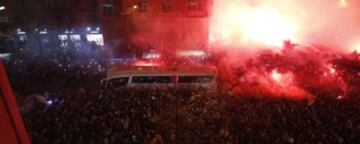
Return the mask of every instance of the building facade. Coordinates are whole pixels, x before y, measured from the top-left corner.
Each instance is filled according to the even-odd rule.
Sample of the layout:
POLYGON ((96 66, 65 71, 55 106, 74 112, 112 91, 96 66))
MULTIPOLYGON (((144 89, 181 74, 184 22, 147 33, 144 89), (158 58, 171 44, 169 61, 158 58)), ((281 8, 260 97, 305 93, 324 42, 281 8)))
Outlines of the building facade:
POLYGON ((120 50, 127 49, 129 44, 136 48, 145 49, 154 49, 162 51, 170 51, 188 49, 205 49, 208 37, 208 25, 211 0, 99 0, 100 6, 100 11, 101 22, 103 29, 104 39, 106 48, 113 49, 115 55, 120 50))
POLYGON ((32 28, 37 27, 56 27, 54 28, 63 27, 78 27, 82 26, 95 25, 99 23, 98 15, 98 5, 97 0, 10 0, 6 3, 9 10, 10 18, 12 25, 19 27, 28 27, 32 28))

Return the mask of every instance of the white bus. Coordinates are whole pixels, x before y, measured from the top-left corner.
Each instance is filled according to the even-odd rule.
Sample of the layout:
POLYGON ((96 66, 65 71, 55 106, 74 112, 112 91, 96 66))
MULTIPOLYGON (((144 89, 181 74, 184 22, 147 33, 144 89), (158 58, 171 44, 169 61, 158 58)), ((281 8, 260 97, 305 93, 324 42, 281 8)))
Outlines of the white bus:
POLYGON ((122 87, 127 87, 134 88, 138 87, 153 88, 160 87, 158 88, 175 87, 173 86, 182 87, 196 87, 208 89, 212 89, 216 88, 216 84, 217 72, 215 68, 211 67, 188 67, 176 68, 154 67, 131 66, 129 67, 121 67, 109 70, 106 78, 101 80, 101 84, 103 88, 110 89, 122 87))

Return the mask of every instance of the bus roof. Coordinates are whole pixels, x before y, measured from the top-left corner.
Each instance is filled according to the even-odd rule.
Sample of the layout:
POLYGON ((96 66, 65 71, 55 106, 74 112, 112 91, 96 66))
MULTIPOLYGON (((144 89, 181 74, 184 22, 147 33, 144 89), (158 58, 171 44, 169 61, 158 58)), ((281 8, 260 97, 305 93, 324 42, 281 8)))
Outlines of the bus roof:
POLYGON ((108 71, 107 77, 110 78, 114 77, 131 76, 137 75, 141 76, 162 75, 169 75, 167 76, 176 75, 216 75, 217 71, 215 67, 207 66, 201 66, 193 67, 195 66, 185 67, 169 67, 149 66, 123 66, 119 67, 113 68, 108 71))

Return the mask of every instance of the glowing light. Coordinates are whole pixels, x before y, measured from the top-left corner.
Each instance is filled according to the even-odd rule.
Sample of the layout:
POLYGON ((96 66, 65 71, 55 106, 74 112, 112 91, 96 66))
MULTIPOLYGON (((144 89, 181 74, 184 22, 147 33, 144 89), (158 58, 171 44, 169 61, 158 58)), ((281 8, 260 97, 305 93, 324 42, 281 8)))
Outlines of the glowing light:
POLYGON ((333 76, 336 75, 337 72, 335 68, 331 65, 326 65, 327 70, 325 71, 324 72, 323 76, 325 77, 329 76, 333 76))
POLYGON ((138 5, 133 5, 133 9, 138 9, 138 5))
POLYGON ((207 54, 203 51, 199 50, 188 50, 184 51, 178 51, 177 54, 178 56, 189 57, 199 57, 204 56, 207 54))
POLYGON ((59 40, 64 41, 68 39, 68 36, 66 35, 58 35, 59 40))
POLYGON ((148 53, 146 54, 145 55, 144 53, 143 58, 148 59, 158 59, 162 56, 158 53, 148 53))
POLYGON ((335 74, 336 72, 336 70, 334 68, 330 67, 330 72, 331 74, 335 74))
POLYGON ((5 6, 0 6, 0 11, 2 11, 6 9, 5 6))
POLYGON ((6 58, 10 56, 12 54, 8 53, 0 53, 0 60, 2 58, 6 58))
POLYGON ((44 30, 39 32, 39 34, 44 35, 44 34, 48 34, 47 30, 46 29, 44 30))
POLYGON ((132 65, 137 66, 142 66, 147 67, 156 66, 160 66, 160 64, 155 62, 149 62, 141 61, 137 61, 132 65))
POLYGON ((347 8, 349 5, 349 4, 347 0, 340 0, 339 2, 339 6, 343 8, 347 8))
POLYGON ((336 98, 339 100, 344 99, 344 96, 340 95, 336 98))
POLYGON ((94 42, 99 45, 102 46, 104 45, 103 36, 102 34, 88 34, 87 36, 86 34, 87 41, 90 42, 94 42))
POLYGON ((278 85, 284 87, 288 87, 292 85, 293 81, 293 74, 289 72, 287 73, 282 73, 278 72, 276 69, 272 71, 270 75, 273 81, 278 85))
POLYGON ((77 34, 72 34, 74 35, 70 35, 70 39, 73 41, 80 41, 81 40, 81 36, 77 34))
POLYGON ((292 34, 294 31, 292 27, 280 14, 275 11, 267 10, 256 10, 248 12, 247 15, 252 15, 252 17, 246 17, 244 20, 244 25, 245 27, 244 32, 244 36, 248 41, 257 43, 261 43, 269 45, 274 45, 278 46, 282 44, 284 40, 285 40, 289 39, 293 37, 292 34))
MULTIPOLYGON (((284 40, 288 40, 297 41, 295 34, 298 30, 297 22, 295 22, 284 13, 279 10, 270 7, 260 6, 248 6, 244 3, 239 4, 235 2, 219 8, 215 5, 214 11, 214 15, 210 23, 210 29, 209 42, 220 41, 226 44, 243 43, 271 46, 282 46, 284 40)), ((220 4, 222 2, 216 1, 220 4)))
POLYGON ((278 70, 273 70, 271 75, 274 81, 275 80, 277 82, 281 82, 282 78, 282 74, 277 71, 278 70))
POLYGON ((358 42, 357 42, 351 46, 350 45, 349 52, 355 52, 360 53, 360 41, 358 42))
POLYGON ((49 105, 53 104, 53 101, 52 100, 48 100, 46 103, 49 105))

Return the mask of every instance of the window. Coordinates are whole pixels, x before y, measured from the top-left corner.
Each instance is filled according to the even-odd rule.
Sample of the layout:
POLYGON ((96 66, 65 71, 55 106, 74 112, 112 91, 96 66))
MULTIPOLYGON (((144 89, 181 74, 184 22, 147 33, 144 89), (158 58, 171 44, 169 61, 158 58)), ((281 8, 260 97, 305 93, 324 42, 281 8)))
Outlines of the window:
POLYGON ((200 4, 198 0, 188 0, 187 6, 187 10, 190 11, 196 11, 201 10, 200 4))
POLYGON ((110 80, 107 87, 110 88, 117 88, 123 86, 127 84, 129 80, 129 77, 124 77, 120 78, 115 78, 110 80))
POLYGON ((179 83, 209 83, 213 81, 214 77, 215 76, 179 76, 178 84, 179 83))
POLYGON ((9 53, 10 52, 9 48, 11 47, 9 42, 6 40, 0 40, 0 54, 5 53, 9 53))
POLYGON ((148 7, 147 3, 148 5, 147 0, 140 0, 138 3, 140 13, 141 12, 146 12, 147 10, 147 5, 148 7))
POLYGON ((132 82, 135 83, 170 83, 172 82, 172 78, 169 76, 135 76, 137 77, 133 77, 132 82))
POLYGON ((162 11, 165 12, 171 12, 172 11, 172 7, 171 3, 167 1, 163 1, 162 4, 162 11))
POLYGON ((70 35, 70 40, 75 41, 73 42, 80 41, 81 41, 81 36, 77 34, 72 34, 74 35, 70 35))
POLYGON ((191 17, 204 17, 208 15, 208 11, 207 7, 209 2, 208 0, 187 0, 187 15, 191 17))
POLYGON ((71 8, 71 4, 70 0, 66 0, 65 3, 65 8, 70 9, 71 8))
POLYGON ((105 0, 102 5, 103 9, 103 14, 105 17, 109 17, 116 16, 118 15, 121 9, 121 5, 120 5, 119 1, 115 0, 105 0))
POLYGON ((103 36, 102 34, 87 34, 86 37, 88 42, 95 42, 97 45, 102 46, 104 45, 103 36))

